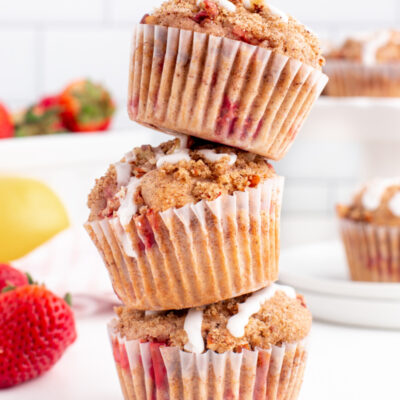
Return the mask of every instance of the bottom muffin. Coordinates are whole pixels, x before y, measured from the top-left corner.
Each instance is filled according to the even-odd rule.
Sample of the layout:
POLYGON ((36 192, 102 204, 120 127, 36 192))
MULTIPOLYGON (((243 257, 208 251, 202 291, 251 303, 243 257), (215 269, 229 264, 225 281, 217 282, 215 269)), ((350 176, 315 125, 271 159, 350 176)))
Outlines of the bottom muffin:
POLYGON ((117 308, 118 319, 112 321, 109 328, 117 370, 125 400, 142 399, 265 399, 274 400, 279 399, 296 400, 302 383, 307 356, 306 339, 311 328, 312 317, 303 300, 292 288, 274 284, 255 293, 196 309, 160 312, 142 312, 125 307, 117 308))

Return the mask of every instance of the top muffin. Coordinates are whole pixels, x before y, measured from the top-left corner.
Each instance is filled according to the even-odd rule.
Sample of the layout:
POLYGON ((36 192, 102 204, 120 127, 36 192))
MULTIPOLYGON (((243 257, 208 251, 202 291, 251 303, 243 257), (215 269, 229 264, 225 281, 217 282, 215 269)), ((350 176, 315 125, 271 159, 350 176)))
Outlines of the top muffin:
POLYGON ((317 37, 295 19, 272 6, 265 0, 168 0, 151 14, 144 17, 141 23, 173 27, 200 32, 241 41, 262 47, 292 57, 316 68, 320 69, 324 62, 317 37))
POLYGON ((340 217, 360 222, 368 222, 383 225, 400 225, 400 178, 392 178, 388 179, 374 180, 362 186, 355 195, 351 205, 338 205, 338 213, 340 217))
POLYGON ((331 49, 326 55, 327 59, 350 61, 366 65, 383 64, 385 63, 400 62, 400 32, 389 30, 385 30, 383 31, 350 37, 339 47, 331 49))

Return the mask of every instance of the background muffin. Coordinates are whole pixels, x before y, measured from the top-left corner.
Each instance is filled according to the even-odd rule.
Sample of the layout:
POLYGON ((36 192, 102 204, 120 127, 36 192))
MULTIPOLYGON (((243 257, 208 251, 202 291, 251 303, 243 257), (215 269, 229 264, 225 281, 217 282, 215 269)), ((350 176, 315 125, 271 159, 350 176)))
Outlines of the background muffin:
POLYGON ((325 94, 333 96, 361 96, 384 97, 400 97, 400 32, 387 30, 369 34, 360 35, 348 38, 341 46, 333 48, 326 54, 327 62, 325 67, 325 71, 331 79, 325 90, 325 94))
POLYGON ((151 15, 146 15, 136 30, 133 47, 128 107, 131 119, 170 133, 179 132, 240 148, 277 160, 285 155, 309 112, 312 105, 326 84, 327 78, 321 73, 322 59, 318 38, 296 20, 262 1, 169 0, 151 15))
POLYGON ((198 397, 224 399, 229 393, 232 398, 243 398, 296 399, 301 385, 307 355, 305 342, 311 327, 311 316, 301 296, 297 296, 293 289, 276 284, 253 294, 196 309, 147 314, 127 308, 116 309, 120 319, 113 322, 110 328, 116 365, 126 399, 131 399, 139 394, 138 399, 154 396, 165 398, 194 398, 198 397), (154 371, 153 377, 148 373, 154 371))
POLYGON ((400 178, 374 180, 360 188, 350 205, 339 205, 337 209, 341 224, 341 231, 346 251, 352 279, 360 281, 375 281, 396 282, 400 281, 400 178))
POLYGON ((126 155, 121 162, 114 164, 103 178, 99 179, 89 198, 90 217, 86 226, 90 235, 103 256, 112 278, 115 291, 125 304, 141 309, 178 309, 211 303, 254 291, 278 279, 279 239, 279 224, 283 183, 265 158, 228 147, 218 146, 199 140, 182 138, 163 143, 159 147, 143 146, 126 155))

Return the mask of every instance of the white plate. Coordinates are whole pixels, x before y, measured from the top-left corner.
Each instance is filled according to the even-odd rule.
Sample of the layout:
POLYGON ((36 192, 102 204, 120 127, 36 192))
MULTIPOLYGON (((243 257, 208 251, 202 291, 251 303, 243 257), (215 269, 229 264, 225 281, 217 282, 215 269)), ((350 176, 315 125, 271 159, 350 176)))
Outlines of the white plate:
POLYGON ((280 279, 282 283, 293 286, 305 296, 315 318, 332 322, 363 326, 400 329, 400 284, 394 283, 374 283, 354 282, 349 279, 345 256, 341 243, 337 242, 328 242, 292 248, 282 251, 280 279))

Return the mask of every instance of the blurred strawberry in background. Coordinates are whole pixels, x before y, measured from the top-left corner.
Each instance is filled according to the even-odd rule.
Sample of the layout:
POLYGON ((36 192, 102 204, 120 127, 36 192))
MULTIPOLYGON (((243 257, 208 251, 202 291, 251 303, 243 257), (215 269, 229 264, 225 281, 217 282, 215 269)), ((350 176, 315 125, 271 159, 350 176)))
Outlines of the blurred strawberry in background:
POLYGON ((60 94, 45 97, 38 102, 19 112, 12 116, 0 102, 0 138, 24 137, 53 134, 68 132, 95 132, 107 130, 112 122, 112 118, 115 112, 115 104, 110 94, 102 85, 95 83, 88 79, 78 80, 68 85, 60 94))
POLYGON ((107 130, 111 122, 111 119, 115 111, 115 105, 108 91, 104 89, 101 85, 96 84, 89 80, 82 80, 71 83, 60 95, 60 102, 62 106, 62 119, 66 127, 73 132, 85 132, 102 131, 107 130))
POLYGON ((15 130, 15 136, 20 137, 43 135, 65 132, 66 130, 61 118, 61 114, 62 108, 59 100, 59 96, 50 96, 42 99, 38 103, 19 113, 14 116, 15 130))
POLYGON ((11 115, 6 108, 1 102, 0 104, 0 139, 9 138, 13 137, 14 129, 11 115))

